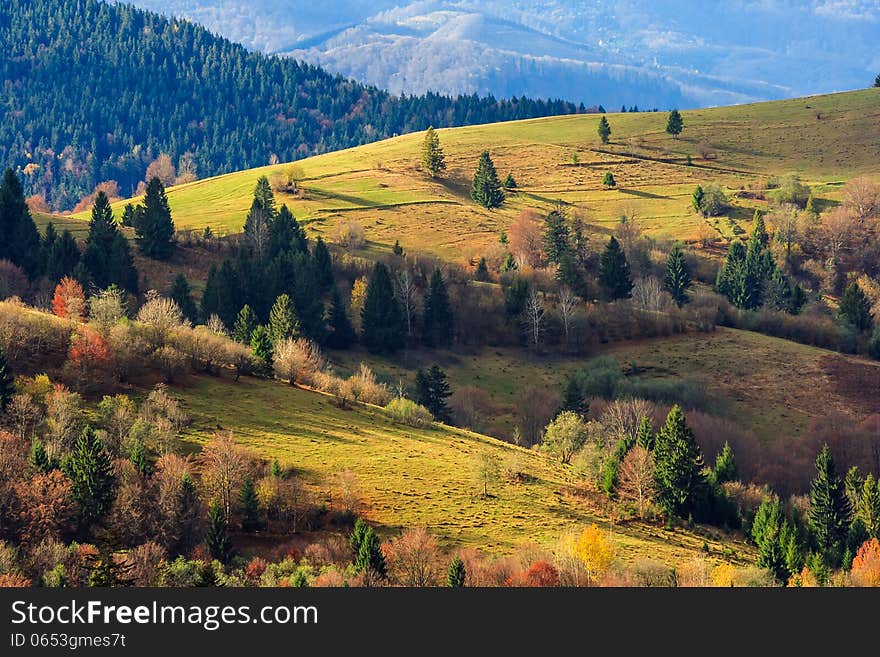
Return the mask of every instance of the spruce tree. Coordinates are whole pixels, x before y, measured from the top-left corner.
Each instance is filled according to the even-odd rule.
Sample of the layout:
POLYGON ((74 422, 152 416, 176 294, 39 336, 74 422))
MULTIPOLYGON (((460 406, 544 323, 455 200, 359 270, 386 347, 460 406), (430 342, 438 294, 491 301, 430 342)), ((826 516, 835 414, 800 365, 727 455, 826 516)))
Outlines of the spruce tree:
POLYGON ((267 375, 272 371, 274 355, 273 350, 273 344, 269 336, 269 333, 264 325, 258 325, 253 331, 250 345, 253 354, 260 364, 260 369, 262 374, 267 375))
POLYGON ((612 172, 609 171, 604 174, 602 181, 602 185, 607 189, 614 188, 617 184, 612 172))
POLYGON ((855 280, 853 280, 846 289, 839 306, 838 317, 849 324, 855 329, 860 332, 870 331, 873 325, 873 319, 871 313, 871 305, 869 300, 855 280))
POLYGON ((239 312, 232 330, 232 337, 235 341, 246 345, 250 345, 254 330, 258 324, 258 319, 249 305, 245 304, 239 312))
POLYGON ((4 414, 15 392, 14 385, 14 375, 9 364, 4 351, 0 346, 0 415, 4 414))
POLYGON ((612 133, 611 128, 607 120, 606 116, 603 115, 600 119, 597 131, 602 143, 607 144, 612 133))
POLYGON ((274 348, 284 339, 295 337, 299 335, 300 331, 300 326, 289 296, 285 294, 281 294, 276 300, 269 314, 269 323, 268 330, 270 339, 274 348))
POLYGON ((313 258, 314 266, 318 282, 321 287, 321 296, 327 293, 334 286, 335 280, 332 265, 332 261, 330 253, 323 239, 319 236, 316 241, 313 253, 313 258))
POLYGON ((231 260, 225 259, 218 268, 213 264, 209 271, 202 298, 202 317, 207 318, 214 314, 218 315, 226 327, 233 325, 239 311, 243 304, 241 300, 241 286, 238 273, 231 260))
POLYGON ((506 190, 513 190, 517 189, 518 185, 516 180, 511 172, 509 172, 506 177, 503 183, 503 188, 506 190))
POLYGON ((691 203, 693 209, 701 215, 706 216, 706 211, 704 205, 705 193, 703 187, 698 184, 693 193, 691 203))
POLYGON ((274 194, 272 190, 267 176, 263 175, 259 177, 254 190, 254 201, 266 214, 267 221, 271 221, 275 217, 276 211, 274 194))
POLYGON ((599 281, 605 290, 607 295, 610 300, 629 298, 633 288, 633 284, 627 259, 617 239, 613 235, 600 257, 599 268, 599 281))
POLYGON ((758 509, 753 522, 751 536, 758 549, 757 565, 772 572, 778 581, 785 581, 789 574, 786 565, 785 551, 781 541, 781 533, 784 522, 782 511, 778 500, 774 498, 764 500, 758 509))
POLYGON ((368 526, 365 531, 358 550, 354 564, 356 571, 360 573, 366 573, 371 577, 375 576, 381 579, 385 578, 387 574, 387 566, 385 558, 381 550, 381 543, 378 536, 372 528, 368 526))
POLYGON ((559 412, 569 411, 575 413, 580 416, 585 416, 590 408, 585 398, 581 386, 576 376, 569 377, 564 391, 563 400, 559 412))
POLYGON ((671 135, 676 140, 684 128, 684 120, 680 113, 677 109, 673 109, 668 116, 666 128, 666 132, 671 135))
POLYGON ((53 464, 50 459, 42 441, 37 438, 33 438, 31 445, 31 449, 29 459, 29 463, 35 472, 42 473, 49 473, 53 468, 53 464))
POLYGON ((677 305, 681 307, 688 302, 688 290, 691 285, 691 277, 688 265, 686 261, 685 256, 680 244, 676 243, 669 252, 667 260, 665 277, 664 280, 665 286, 672 296, 677 305))
POLYGON ((437 177, 441 171, 446 169, 445 159, 439 138, 432 125, 426 131, 422 146, 421 159, 423 167, 429 172, 432 178, 437 177))
POLYGON ((349 536, 349 546, 354 557, 356 559, 369 527, 361 518, 356 518, 352 532, 349 536))
POLYGON ((837 474, 834 461, 827 443, 822 449, 816 460, 817 473, 811 485, 810 496, 809 524, 814 541, 826 565, 833 568, 839 566, 842 561, 852 513, 851 503, 846 494, 844 483, 837 474))
POLYGON ((691 509, 696 494, 703 483, 702 468, 702 457, 693 433, 686 423, 684 414, 680 406, 675 405, 670 412, 664 425, 656 435, 653 452, 655 464, 655 481, 658 488, 659 500, 668 515, 680 514, 691 509))
POLYGON ((249 476, 244 479, 239 497, 242 513, 242 530, 246 532, 252 532, 257 531, 261 528, 260 517, 259 502, 253 480, 249 476))
POLYGON ((488 149, 481 154, 473 180, 471 194, 473 200, 488 209, 500 207, 504 200, 504 193, 488 149))
POLYGON ((166 260, 171 257, 175 246, 173 239, 174 235, 174 224, 164 187, 158 177, 153 177, 147 185, 144 201, 143 209, 135 226, 136 233, 140 249, 145 256, 159 260, 166 260))
POLYGON ((114 285, 134 293, 138 291, 138 277, 127 241, 118 229, 107 195, 102 191, 97 194, 93 205, 88 235, 82 261, 87 270, 94 285, 102 289, 114 285))
POLYGON ((43 271, 42 254, 40 236, 26 203, 22 186, 13 170, 9 168, 5 173, 3 180, 0 184, 0 259, 7 259, 22 268, 31 279, 37 276, 43 271))
POLYGON ((192 296, 192 292, 188 281, 183 273, 179 273, 175 278, 169 294, 170 299, 176 302, 183 314, 189 321, 195 323, 198 319, 198 309, 192 296))
POLYGON ((655 444, 655 436, 651 422, 647 415, 643 415, 640 420, 636 434, 636 444, 649 451, 653 451, 655 444))
POLYGON ((867 536, 880 539, 880 486, 871 472, 866 477, 861 489, 861 493, 857 502, 855 512, 856 518, 861 521, 865 528, 867 536))
POLYGON ((364 305, 361 312, 362 343, 372 353, 393 353, 405 345, 406 334, 404 318, 394 293, 389 271, 383 263, 377 262, 368 283, 364 305))
POLYGON ((448 347, 452 344, 454 329, 454 321, 453 312, 445 282, 438 267, 432 274, 424 301, 423 324, 423 341, 426 346, 433 347, 448 347))
POLYGON ((228 522, 221 508, 220 504, 215 501, 210 505, 208 516, 208 525, 205 537, 205 544, 211 558, 225 564, 231 559, 232 553, 232 544, 228 532, 228 522))
POLYGON ((460 588, 465 586, 466 578, 466 569, 463 560, 459 557, 455 557, 450 564, 447 570, 446 583, 447 587, 454 588, 460 588))
POLYGON ((481 257, 479 261, 474 275, 474 279, 479 282, 486 282, 490 280, 487 262, 485 257, 481 257))
POLYGON ((60 235, 46 244, 45 253, 45 273, 51 283, 56 284, 63 278, 70 275, 80 262, 81 254, 75 239, 70 231, 65 229, 60 235))
POLYGON ((716 278, 716 290, 721 294, 725 296, 732 301, 738 294, 743 276, 743 272, 745 265, 746 251, 745 246, 738 238, 730 244, 724 265, 720 269, 716 278))
POLYGON ((721 484, 729 482, 736 481, 738 477, 738 467, 732 450, 729 444, 726 440, 721 451, 717 456, 713 470, 713 476, 716 484, 721 484))
POLYGON ((132 446, 129 453, 129 459, 139 473, 144 477, 151 477, 153 470, 153 465, 149 457, 146 447, 142 440, 136 440, 132 446))
POLYGON ((565 217, 561 212, 554 210, 546 216, 543 238, 544 251, 547 257, 548 261, 554 264, 559 264, 566 252, 571 251, 570 236, 569 228, 565 217))
POLYGON ((818 207, 811 192, 808 197, 805 207, 804 211, 808 217, 815 218, 819 216, 819 212, 818 207))
POLYGON ((64 472, 72 482, 73 496, 80 508, 80 528, 87 533, 93 525, 101 521, 109 511, 116 496, 116 481, 111 457, 91 427, 86 427, 75 442, 72 450, 64 464, 64 472))
POLYGON ((254 257, 258 260, 264 260, 268 254, 270 235, 270 227, 273 219, 269 212, 262 206, 258 200, 254 199, 246 216, 243 231, 245 243, 250 249, 254 257))
POLYGON ((451 394, 446 375, 437 365, 433 365, 427 372, 418 369, 416 380, 416 402, 428 409, 438 422, 451 423, 451 415, 446 400, 451 394))
POLYGON ((357 337, 347 313, 346 308, 337 287, 333 285, 331 293, 331 298, 330 305, 327 311, 326 322, 330 330, 326 342, 328 346, 334 349, 346 349, 356 341, 357 337))
POLYGON ((308 240, 304 230, 297 221, 286 205, 282 205, 276 216, 269 225, 268 246, 267 259, 271 261, 280 255, 291 253, 305 253, 308 249, 308 240))

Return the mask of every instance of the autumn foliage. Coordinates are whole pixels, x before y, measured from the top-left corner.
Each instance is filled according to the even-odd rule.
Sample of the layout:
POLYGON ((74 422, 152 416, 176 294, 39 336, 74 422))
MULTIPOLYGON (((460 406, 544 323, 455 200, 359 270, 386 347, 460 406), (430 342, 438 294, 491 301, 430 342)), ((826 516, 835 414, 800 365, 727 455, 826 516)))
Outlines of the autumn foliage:
POLYGON ((65 277, 56 286, 52 302, 52 306, 54 314, 59 317, 79 321, 84 321, 86 313, 86 302, 83 289, 79 282, 69 277, 65 277))
POLYGON ((110 358, 109 346, 105 338, 96 331, 87 329, 76 334, 72 340, 69 352, 69 362, 78 369, 101 369, 108 365, 110 358))
POLYGON ((859 549, 852 563, 851 574, 853 584, 857 586, 866 587, 880 587, 880 541, 875 537, 864 543, 859 549))

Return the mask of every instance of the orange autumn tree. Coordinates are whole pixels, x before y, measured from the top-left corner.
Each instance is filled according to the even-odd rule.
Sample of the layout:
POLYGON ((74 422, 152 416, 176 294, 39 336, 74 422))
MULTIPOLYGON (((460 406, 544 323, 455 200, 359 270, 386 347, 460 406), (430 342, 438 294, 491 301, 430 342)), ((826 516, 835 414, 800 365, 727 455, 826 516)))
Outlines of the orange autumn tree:
POLYGON ((52 304, 53 311, 56 316, 74 320, 80 322, 84 321, 86 313, 86 302, 83 289, 79 282, 69 277, 64 277, 58 284, 55 289, 52 304))
POLYGON ((862 544, 853 560, 851 571, 852 582, 857 586, 868 587, 880 587, 880 542, 877 538, 873 538, 862 544))
POLYGON ((84 330, 78 332, 72 339, 68 356, 69 363, 75 368, 84 373, 91 370, 101 370, 106 368, 110 360, 110 352, 107 340, 96 331, 85 327, 84 330))

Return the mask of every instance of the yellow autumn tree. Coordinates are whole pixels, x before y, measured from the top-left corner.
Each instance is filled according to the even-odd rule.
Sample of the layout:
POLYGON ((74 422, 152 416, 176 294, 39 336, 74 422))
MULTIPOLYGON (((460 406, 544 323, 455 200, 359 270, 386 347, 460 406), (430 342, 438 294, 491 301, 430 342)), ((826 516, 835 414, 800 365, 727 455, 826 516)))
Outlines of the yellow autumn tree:
POLYGON ((576 554, 585 568, 589 581, 592 582, 601 577, 607 572, 614 559, 614 549, 613 545, 605 533, 595 523, 584 529, 578 539, 576 547, 576 554))
POLYGON ((361 326, 361 313, 365 303, 368 280, 366 276, 362 276, 354 281, 351 293, 351 308, 352 322, 356 331, 360 332, 361 326))
POLYGON ((820 585, 815 575, 805 566, 800 573, 796 573, 792 575, 787 584, 788 587, 819 587, 820 585))
POLYGON ((856 586, 865 587, 880 587, 880 541, 875 537, 864 543, 859 549, 853 561, 851 571, 852 581, 856 586))
POLYGON ((721 563, 712 570, 710 578, 711 584, 714 587, 725 587, 729 588, 734 586, 734 580, 736 572, 734 567, 727 563, 721 563))

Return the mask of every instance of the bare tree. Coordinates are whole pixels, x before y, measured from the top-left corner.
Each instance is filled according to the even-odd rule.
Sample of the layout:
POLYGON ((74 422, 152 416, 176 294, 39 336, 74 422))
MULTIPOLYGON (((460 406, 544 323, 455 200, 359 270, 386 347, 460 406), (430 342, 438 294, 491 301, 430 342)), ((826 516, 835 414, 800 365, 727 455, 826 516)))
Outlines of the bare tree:
POLYGON ((221 432, 215 434, 205 446, 199 456, 203 483, 210 494, 221 506, 228 519, 233 509, 233 503, 245 478, 253 470, 253 459, 249 452, 236 444, 231 432, 221 432))
POLYGON ((867 177, 858 177, 849 182, 842 191, 843 206, 851 211, 861 221, 880 216, 880 186, 867 177))
POLYGON ((770 220, 775 229, 775 238, 785 247, 785 252, 786 266, 790 266, 793 247, 799 240, 801 234, 799 221, 796 206, 782 209, 771 216, 770 220))
POLYGON ((563 326, 566 342, 568 342, 577 302, 577 297, 569 287, 565 286, 559 289, 559 302, 558 307, 563 326))
POLYGON ((639 518, 644 518, 645 509, 653 501, 656 494, 656 488, 654 480, 654 467, 652 455, 648 450, 639 445, 635 445, 625 456, 619 467, 619 481, 617 492, 622 499, 634 502, 638 509, 639 518))
POLYGON ((390 574, 400 585, 412 587, 423 587, 436 585, 440 572, 440 563, 441 555, 435 538, 424 528, 405 529, 400 536, 390 541, 383 549, 386 553, 390 574))
POLYGON ((664 288, 661 282, 656 277, 651 276, 638 279, 633 286, 631 302, 634 307, 641 310, 657 312, 662 310, 668 306, 671 300, 669 295, 664 288))
POLYGON ((651 402, 643 399, 634 398, 632 399, 620 399, 610 403, 603 413, 600 420, 610 437, 614 441, 627 436, 636 436, 639 425, 643 417, 652 418, 656 406, 651 402))
POLYGON ((525 309, 523 315, 523 321, 526 333, 530 343, 534 347, 539 347, 544 328, 546 311, 541 293, 534 289, 532 289, 526 302, 525 309))
POLYGON ((268 247, 269 235, 269 226, 270 218, 267 211, 258 205, 255 201, 250 210, 246 219, 244 231, 247 241, 251 246, 258 257, 262 259, 268 247))
POLYGON ((395 291, 404 313, 407 326, 407 336, 411 338, 413 334, 416 308, 416 287, 412 276, 407 268, 403 266, 397 273, 395 281, 395 291))
POLYGON ((821 229, 826 255, 826 267, 830 270, 836 269, 844 255, 851 249, 856 238, 857 228, 857 218, 851 211, 844 207, 838 207, 823 215, 821 229))
POLYGON ((518 267, 523 268, 524 266, 537 267, 541 265, 543 249, 542 239, 543 235, 541 215, 534 210, 523 210, 512 223, 507 231, 510 249, 518 267))

